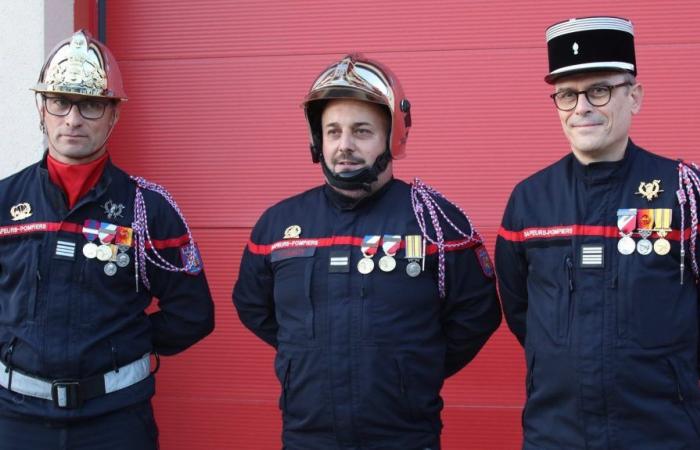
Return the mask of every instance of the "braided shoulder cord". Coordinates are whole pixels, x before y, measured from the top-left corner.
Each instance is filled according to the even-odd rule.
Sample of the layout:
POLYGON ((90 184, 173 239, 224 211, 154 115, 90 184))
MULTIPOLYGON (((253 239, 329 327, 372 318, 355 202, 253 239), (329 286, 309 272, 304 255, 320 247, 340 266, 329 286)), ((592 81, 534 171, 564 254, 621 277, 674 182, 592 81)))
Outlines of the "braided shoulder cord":
POLYGON ((159 185, 148 181, 141 177, 130 176, 136 184, 136 193, 134 207, 134 219, 132 226, 134 233, 136 257, 135 259, 136 287, 138 293, 140 276, 145 287, 150 290, 150 282, 147 276, 146 261, 165 271, 176 272, 188 272, 196 263, 195 259, 194 242, 190 229, 178 205, 166 189, 159 185), (141 189, 150 190, 159 194, 169 203, 178 214, 185 227, 189 240, 187 245, 192 251, 187 252, 188 260, 183 267, 175 266, 164 258, 157 250, 152 241, 148 227, 146 206, 141 189), (146 248, 146 241, 154 257, 149 256, 146 248))
POLYGON ((445 249, 462 246, 467 242, 474 242, 483 243, 483 240, 476 230, 467 214, 457 205, 449 200, 441 193, 419 179, 415 178, 411 186, 411 198, 413 210, 424 239, 437 246, 438 252, 439 297, 444 299, 446 295, 445 276, 445 249), (436 197, 441 198, 453 206, 467 219, 470 229, 468 234, 452 222, 437 202, 436 197), (440 222, 441 218, 455 231, 465 239, 451 243, 445 243, 444 234, 440 222), (425 216, 426 209, 436 234, 434 238, 428 235, 425 216))
POLYGON ((679 190, 676 192, 680 206, 681 212, 680 238, 681 258, 680 266, 681 272, 681 285, 683 282, 683 276, 685 257, 685 248, 684 244, 685 234, 685 204, 689 202, 690 219, 691 223, 689 251, 690 251, 692 269, 697 283, 700 278, 700 271, 698 265, 696 253, 697 235, 698 218, 696 193, 700 193, 700 179, 693 169, 698 170, 698 167, 693 163, 692 168, 680 161, 678 168, 679 180, 679 190))

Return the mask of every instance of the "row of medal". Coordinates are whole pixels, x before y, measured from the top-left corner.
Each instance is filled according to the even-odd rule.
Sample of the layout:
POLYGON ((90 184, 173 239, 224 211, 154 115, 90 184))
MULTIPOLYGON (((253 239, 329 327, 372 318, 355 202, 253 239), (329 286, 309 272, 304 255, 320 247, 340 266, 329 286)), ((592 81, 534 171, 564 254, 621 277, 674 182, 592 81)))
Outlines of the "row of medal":
POLYGON ((82 232, 88 242, 84 245, 82 251, 84 256, 88 259, 95 259, 106 263, 104 267, 104 273, 109 276, 114 276, 117 272, 119 268, 124 268, 128 266, 130 262, 128 251, 132 245, 133 239, 133 230, 131 228, 94 220, 85 220, 82 230, 82 232), (99 241, 99 245, 95 241, 99 241))
MULTIPOLYGON (((360 273, 365 275, 371 273, 375 267, 375 263, 373 258, 378 252, 380 242, 385 255, 380 258, 377 264, 382 271, 387 272, 393 271, 397 266, 395 256, 401 246, 402 239, 401 235, 365 235, 361 245, 361 250, 363 258, 358 261, 357 268, 360 273)), ((406 273, 411 277, 417 277, 424 270, 425 260, 425 248, 426 244, 421 235, 407 235, 405 238, 405 258, 409 261, 406 267, 406 273)))
POLYGON ((618 251, 624 255, 632 255, 635 251, 642 255, 648 255, 653 251, 659 255, 665 255, 669 253, 671 247, 669 242, 665 237, 671 231, 672 213, 672 209, 668 208, 644 209, 626 208, 617 210, 617 222, 621 237, 617 245, 618 251), (659 238, 652 244, 648 238, 656 232, 659 238), (631 235, 636 231, 641 238, 636 244, 631 235))

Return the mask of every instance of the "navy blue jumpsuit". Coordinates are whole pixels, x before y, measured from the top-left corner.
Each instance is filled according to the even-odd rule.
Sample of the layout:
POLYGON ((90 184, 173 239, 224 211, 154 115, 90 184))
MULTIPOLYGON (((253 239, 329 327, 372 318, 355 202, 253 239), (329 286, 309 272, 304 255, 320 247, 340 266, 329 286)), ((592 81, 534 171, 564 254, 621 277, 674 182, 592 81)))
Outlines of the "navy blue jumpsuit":
MULTIPOLYGON (((508 325, 525 349, 527 368, 527 400, 523 414, 524 450, 665 450, 700 449, 700 391, 698 387, 698 287, 686 260, 683 285, 680 281, 680 211, 676 193, 678 186, 678 163, 643 150, 630 141, 622 161, 582 164, 571 154, 516 185, 508 203, 496 247, 496 264, 500 293, 508 325), (618 211, 672 209, 672 230, 665 238, 672 244, 668 254, 638 252, 624 254, 619 251, 618 211), (642 186, 656 182, 657 190, 649 199, 639 193, 642 186)), ((638 222, 631 237, 637 244, 641 239, 638 222)), ((646 239, 653 243, 660 239, 656 232, 646 239)), ((687 206, 685 226, 689 226, 687 206)))
MULTIPOLYGON (((96 186, 68 210, 63 192, 50 181, 45 160, 0 181, 0 357, 5 367, 45 380, 81 380, 113 371, 154 351, 162 355, 173 355, 189 347, 212 331, 214 325, 212 299, 203 271, 196 275, 168 272, 148 264, 149 290, 142 285, 136 290, 133 246, 126 250, 131 263, 110 276, 105 271, 105 262, 86 258, 81 251, 88 239, 84 233, 87 220, 99 224, 112 224, 125 229, 132 226, 136 185, 128 175, 108 161, 96 186), (159 310, 150 314, 144 312, 153 297, 158 297, 159 310)), ((82 422, 127 408, 140 408, 138 414, 149 420, 149 400, 154 394, 154 376, 149 376, 144 380, 125 388, 84 401, 81 405, 58 406, 50 400, 19 394, 0 387, 0 415, 24 421, 32 419, 45 423, 61 424, 82 422)), ((182 220, 162 196, 149 190, 143 190, 148 216, 148 225, 154 245, 169 262, 181 266, 179 248, 189 242, 182 220)))
MULTIPOLYGON (((393 179, 378 192, 355 205, 325 185, 287 199, 267 210, 256 224, 243 256, 239 277, 232 296, 242 322, 260 338, 277 349, 275 368, 282 390, 280 405, 283 412, 283 442, 287 450, 378 449, 440 449, 442 399, 439 394, 445 378, 462 369, 477 353, 501 321, 492 269, 482 246, 467 245, 446 253, 446 298, 440 299, 438 290, 437 255, 434 246, 428 245, 425 271, 413 278, 406 273, 405 236, 422 234, 411 206, 410 185, 393 179), (365 235, 401 235, 402 248, 396 255, 397 267, 388 273, 377 268, 363 276, 356 266, 362 257, 361 244, 365 235), (283 240, 285 228, 298 225, 300 236, 283 240), (481 251, 483 268, 475 252, 481 251)), ((456 209, 445 202, 441 205, 454 223, 468 232, 468 223, 456 209)), ((458 240, 459 235, 446 232, 446 241, 458 240)), ((375 262, 383 254, 380 246, 375 262)))

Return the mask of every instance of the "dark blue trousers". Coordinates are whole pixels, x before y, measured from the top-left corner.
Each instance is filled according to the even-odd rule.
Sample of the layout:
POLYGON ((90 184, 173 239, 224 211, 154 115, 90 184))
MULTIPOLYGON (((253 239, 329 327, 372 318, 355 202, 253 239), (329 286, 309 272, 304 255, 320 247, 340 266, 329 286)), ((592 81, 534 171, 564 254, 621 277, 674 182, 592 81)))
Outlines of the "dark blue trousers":
POLYGON ((158 450, 158 432, 150 402, 146 402, 141 404, 98 417, 85 420, 65 422, 47 421, 32 417, 2 416, 0 410, 0 450, 158 450))

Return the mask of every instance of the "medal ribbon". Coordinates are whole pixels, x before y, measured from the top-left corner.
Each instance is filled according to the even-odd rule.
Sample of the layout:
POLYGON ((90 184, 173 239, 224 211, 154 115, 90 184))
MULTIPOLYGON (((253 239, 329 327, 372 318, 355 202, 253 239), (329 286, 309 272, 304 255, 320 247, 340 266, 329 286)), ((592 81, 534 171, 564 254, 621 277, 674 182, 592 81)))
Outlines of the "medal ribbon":
POLYGON ((401 241, 401 235, 383 235, 382 248, 386 255, 390 256, 394 256, 398 251, 400 247, 401 241))
POLYGON ((84 221, 84 226, 83 224, 82 232, 85 238, 90 242, 94 241, 98 236, 100 226, 100 222, 95 220, 88 220, 90 219, 84 221))
POLYGON ((670 229, 672 218, 672 209, 668 208, 659 208, 653 210, 654 222, 659 233, 664 232, 664 236, 670 229))
POLYGON ((406 238, 405 259, 422 259, 422 235, 407 235, 406 238))
POLYGON ((379 245, 380 237, 379 235, 365 235, 362 242, 361 247, 362 254, 366 257, 371 258, 377 253, 379 245))
POLYGON ((129 247, 132 245, 133 237, 133 229, 129 227, 119 226, 116 231, 115 244, 121 246, 125 246, 129 247))
POLYGON ((634 230, 636 226, 637 209, 618 209, 617 213, 618 219, 617 223, 619 229, 623 235, 627 235, 631 234, 634 230))
POLYGON ((101 243, 106 244, 110 243, 115 239, 117 229, 117 225, 104 222, 102 222, 99 229, 98 234, 99 239, 101 243))

